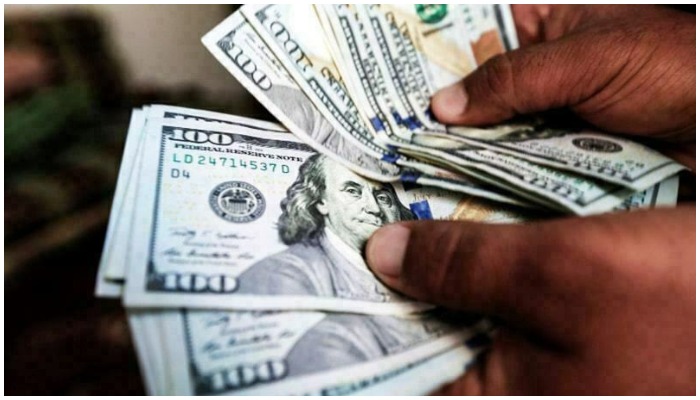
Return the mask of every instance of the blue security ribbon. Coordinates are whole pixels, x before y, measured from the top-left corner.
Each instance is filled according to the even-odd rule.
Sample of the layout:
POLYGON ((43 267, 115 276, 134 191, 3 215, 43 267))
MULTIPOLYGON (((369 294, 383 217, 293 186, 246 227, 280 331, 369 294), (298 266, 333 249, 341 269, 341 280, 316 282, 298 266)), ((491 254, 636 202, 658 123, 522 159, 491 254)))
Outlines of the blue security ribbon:
POLYGON ((410 204, 410 208, 413 213, 417 219, 422 220, 430 220, 434 218, 431 211, 430 206, 427 200, 423 200, 418 202, 414 202, 410 204))

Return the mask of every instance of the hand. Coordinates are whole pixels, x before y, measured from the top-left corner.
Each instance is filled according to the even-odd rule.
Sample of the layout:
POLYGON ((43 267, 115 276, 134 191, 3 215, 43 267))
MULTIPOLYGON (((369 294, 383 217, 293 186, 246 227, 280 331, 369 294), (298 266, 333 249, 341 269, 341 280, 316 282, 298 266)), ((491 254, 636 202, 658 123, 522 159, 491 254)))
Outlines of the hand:
POLYGON ((512 9, 522 48, 490 59, 462 81, 435 94, 431 109, 438 119, 446 124, 481 125, 500 122, 515 115, 537 112, 558 108, 569 108, 582 118, 605 131, 623 134, 645 135, 679 144, 670 150, 682 163, 691 157, 694 170, 695 146, 695 16, 658 6, 513 5, 512 9))
POLYGON ((481 361, 460 379, 442 390, 443 394, 590 394, 695 394, 695 207, 684 207, 517 225, 489 225, 465 222, 431 221, 398 223, 378 230, 366 245, 368 263, 378 277, 388 285, 415 298, 454 309, 483 314, 495 319, 501 325, 492 346, 481 361))
MULTIPOLYGON (((648 394, 695 393, 695 206, 639 212, 516 225, 494 226, 463 222, 415 222, 384 226, 373 235, 367 246, 367 263, 387 285, 418 299, 456 309, 481 313, 497 320, 501 326, 492 348, 479 365, 443 391, 456 394, 648 394)), ((568 107, 582 118, 606 131, 642 135, 670 143, 665 151, 694 170, 695 160, 695 17, 655 6, 513 6, 513 10, 523 48, 491 59, 458 84, 437 93, 433 98, 432 111, 443 123, 468 125, 495 124, 515 115, 568 107)))

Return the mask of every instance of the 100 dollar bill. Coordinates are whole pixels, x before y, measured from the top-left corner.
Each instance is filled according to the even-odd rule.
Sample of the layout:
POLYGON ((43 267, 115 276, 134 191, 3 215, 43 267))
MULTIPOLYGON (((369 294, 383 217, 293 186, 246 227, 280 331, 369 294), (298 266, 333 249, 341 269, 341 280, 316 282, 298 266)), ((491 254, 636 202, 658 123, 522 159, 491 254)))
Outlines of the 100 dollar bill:
MULTIPOLYGON (((383 160, 395 161, 397 155, 376 143, 373 134, 365 124, 356 104, 347 90, 329 50, 323 40, 323 30, 312 5, 293 4, 295 5, 246 5, 241 8, 241 12, 260 37, 274 54, 289 74, 325 119, 340 133, 360 146, 365 151, 374 156, 383 160)), ((372 176, 373 179, 389 181, 394 177, 380 177, 372 176)))
MULTIPOLYGON (((135 200, 138 188, 147 189, 149 185, 139 185, 140 167, 144 154, 142 150, 144 136, 143 123, 149 116, 170 118, 175 125, 186 119, 191 124, 200 122, 210 128, 211 121, 248 129, 261 132, 282 132, 282 128, 275 124, 217 113, 169 106, 153 106, 135 111, 120 172, 120 176, 98 275, 96 293, 101 296, 116 297, 121 296, 133 240, 137 227, 134 223, 134 212, 143 206, 135 200)), ((431 175, 416 175, 402 183, 393 183, 394 189, 402 204, 407 205, 416 219, 467 219, 485 222, 514 222, 532 219, 538 213, 519 207, 509 207, 503 203, 505 199, 492 191, 458 194, 470 186, 459 177, 436 167, 431 175), (426 183, 436 187, 442 187, 451 191, 421 186, 426 183), (487 200, 479 200, 478 197, 496 200, 502 204, 491 203, 487 200), (425 182, 435 179, 439 182, 425 182)), ((666 180, 646 191, 638 193, 626 199, 623 208, 653 207, 675 204, 678 182, 677 178, 666 180)), ((471 191, 477 191, 479 186, 472 186, 471 191)), ((500 182, 488 181, 495 185, 500 182)), ((526 198, 528 193, 520 193, 526 198)))
MULTIPOLYGON (((173 106, 155 105, 134 111, 129 130, 115 195, 102 257, 97 278, 96 295, 106 297, 121 297, 131 250, 132 238, 135 233, 134 215, 139 206, 136 195, 140 189, 139 180, 141 166, 144 156, 143 150, 145 137, 144 126, 149 119, 172 119, 171 123, 177 124, 181 121, 200 122, 206 125, 212 123, 243 127, 262 132, 277 132, 286 134, 286 130, 277 124, 219 113, 173 106)), ((489 199, 504 203, 524 206, 524 204, 492 190, 481 187, 465 178, 429 165, 422 165, 429 174, 423 174, 416 172, 405 172, 403 177, 404 183, 394 183, 397 193, 410 195, 411 200, 403 203, 409 205, 418 218, 430 219, 435 218, 449 218, 457 204, 464 199, 475 196, 489 199), (447 192, 422 186, 425 185, 452 190, 447 192)))
POLYGON ((340 129, 323 115, 290 75, 266 43, 258 35, 240 13, 234 13, 202 38, 202 42, 223 66, 257 99, 277 118, 281 121, 298 137, 318 151, 341 162, 362 174, 379 180, 396 179, 400 173, 398 166, 377 159, 377 154, 381 155, 385 150, 376 148, 373 152, 364 147, 371 146, 369 142, 363 144, 360 137, 355 138, 342 134, 340 129))
POLYGON ((401 96, 382 60, 381 55, 376 53, 370 40, 371 30, 357 19, 356 14, 361 7, 344 4, 317 5, 316 8, 321 20, 325 20, 328 26, 326 30, 331 45, 335 45, 338 55, 337 60, 338 66, 349 87, 352 87, 362 111, 368 120, 371 127, 378 133, 390 131, 390 135, 396 135, 410 139, 411 131, 419 128, 418 121, 414 115, 409 115, 409 111, 400 100, 401 96))
POLYGON ((410 107, 424 129, 443 132, 446 128, 432 119, 430 111, 430 98, 438 90, 456 82, 473 71, 478 66, 493 56, 518 47, 517 37, 508 5, 446 5, 376 4, 376 5, 356 5, 358 21, 365 27, 368 44, 377 56, 377 63, 387 82, 393 83, 398 95, 393 99, 394 103, 410 107))
POLYGON ((464 174, 484 181, 549 208, 564 210, 580 215, 590 215, 607 211, 621 203, 626 198, 634 194, 634 190, 580 176, 533 163, 507 154, 503 154, 469 145, 453 137, 439 134, 423 134, 414 136, 413 143, 392 142, 398 147, 400 152, 451 168, 464 174))
POLYGON ((274 132, 287 133, 286 129, 279 125, 274 123, 208 111, 161 105, 144 106, 141 110, 134 110, 130 123, 120 169, 105 242, 105 250, 101 256, 96 292, 99 296, 110 297, 121 297, 121 289, 128 261, 130 239, 133 233, 133 221, 135 210, 141 161, 143 157, 144 130, 147 120, 163 118, 214 123, 237 126, 241 126, 266 132, 274 132))
POLYGON ((240 82, 297 136, 316 150, 330 157, 362 175, 379 180, 403 180, 457 191, 464 194, 483 197, 510 204, 526 205, 526 203, 506 194, 495 191, 465 177, 457 177, 453 174, 430 165, 402 158, 396 161, 405 168, 401 173, 396 165, 380 160, 371 155, 354 142, 347 139, 332 126, 305 95, 295 81, 291 78, 267 45, 244 19, 242 15, 236 13, 229 17, 203 38, 204 44, 240 82))
POLYGON ((518 125, 503 125, 490 129, 468 128, 455 128, 449 135, 452 139, 476 146, 523 159, 535 163, 576 173, 628 188, 637 191, 642 191, 685 168, 671 159, 643 145, 619 137, 615 137, 592 131, 563 130, 535 123, 518 125))
MULTIPOLYGON (((162 329, 169 333, 165 338, 167 364, 166 373, 175 379, 172 394, 184 395, 239 394, 326 394, 351 393, 357 390, 355 383, 365 381, 371 386, 371 379, 379 381, 390 378, 450 349, 464 348, 465 341, 486 331, 489 324, 469 322, 466 327, 430 316, 412 319, 406 319, 390 316, 376 316, 315 312, 246 312, 172 311, 155 314, 162 329)), ((472 360, 477 348, 462 351, 461 364, 457 374, 472 360)))
MULTIPOLYGON (((185 332, 188 313, 179 311, 151 311, 129 310, 128 318, 147 392, 151 395, 201 394, 226 392, 238 394, 253 390, 269 394, 267 384, 276 384, 271 388, 276 392, 287 394, 322 395, 361 395, 384 394, 422 395, 432 392, 463 374, 489 342, 485 324, 473 325, 470 329, 473 334, 466 342, 443 351, 444 342, 431 344, 434 355, 415 361, 405 362, 386 370, 386 356, 375 358, 385 365, 371 366, 373 360, 361 359, 353 346, 342 346, 358 338, 357 329, 348 334, 328 332, 323 326, 330 326, 334 321, 323 321, 319 328, 312 326, 297 333, 296 339, 309 342, 303 336, 322 336, 328 339, 345 339, 328 341, 321 348, 331 353, 321 355, 322 359, 337 358, 338 353, 355 352, 352 360, 345 354, 346 361, 362 364, 362 371, 348 376, 337 364, 323 380, 305 380, 303 385, 292 382, 295 378, 273 374, 283 369, 278 367, 280 362, 299 361, 298 351, 285 352, 281 345, 289 343, 288 334, 270 337, 266 340, 256 339, 261 336, 246 335, 245 330, 262 335, 277 331, 273 324, 290 320, 289 326, 300 327, 292 320, 295 315, 306 313, 280 313, 288 316, 266 318, 260 314, 249 313, 248 318, 235 318, 245 313, 199 312, 194 313, 227 318, 230 314, 229 322, 240 321, 256 322, 258 324, 235 324, 232 329, 221 329, 203 337, 200 330, 185 332), (231 357, 236 353, 247 353, 246 360, 259 359, 267 354, 270 358, 256 368, 231 357), (213 374, 207 373, 217 366, 222 366, 213 374), (190 343, 182 340, 188 337, 195 339, 190 343), (277 351, 269 352, 276 347, 277 351)), ((353 325, 370 326, 372 317, 367 320, 353 325)), ((315 348, 305 358, 313 358, 319 349, 315 348)), ((419 344, 415 339, 404 337, 404 341, 419 344)), ((221 321, 215 320, 214 328, 222 325, 221 321)), ((362 341, 371 343, 374 339, 367 337, 362 341)), ((298 365, 291 365, 292 369, 299 371, 298 365)), ((362 319, 350 317, 349 321, 362 319)), ((314 379, 319 374, 310 373, 314 379)), ((430 339, 423 333, 423 339, 430 339)))
POLYGON ((336 162, 317 153, 290 134, 266 133, 240 126, 209 125, 202 122, 149 120, 146 129, 144 157, 138 184, 139 189, 131 246, 125 305, 136 307, 185 307, 237 309, 318 309, 367 313, 406 313, 427 309, 428 305, 410 301, 384 287, 369 271, 361 255, 361 247, 375 229, 386 223, 415 218, 410 204, 402 204, 394 187, 363 178, 336 162))

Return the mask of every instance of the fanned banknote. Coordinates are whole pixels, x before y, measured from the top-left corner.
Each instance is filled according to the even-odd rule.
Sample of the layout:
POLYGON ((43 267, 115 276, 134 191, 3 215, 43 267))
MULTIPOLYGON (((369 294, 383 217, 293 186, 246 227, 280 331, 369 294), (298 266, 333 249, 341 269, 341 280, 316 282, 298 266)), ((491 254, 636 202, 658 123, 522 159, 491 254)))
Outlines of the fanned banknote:
MULTIPOLYGON (((142 307, 150 302, 138 303, 139 309, 129 309, 129 321, 148 393, 153 394, 260 393, 299 394, 425 394, 458 377, 488 341, 489 323, 462 318, 462 328, 454 328, 455 319, 437 317, 425 326, 420 317, 377 315, 374 309, 358 307, 353 315, 336 311, 281 311, 264 307, 267 311, 213 311, 217 309, 255 308, 230 293, 224 305, 204 305, 194 297, 227 288, 226 274, 237 269, 226 264, 235 251, 272 252, 267 243, 277 243, 278 255, 286 251, 273 217, 264 229, 251 228, 253 221, 243 222, 236 218, 264 218, 258 215, 261 200, 251 188, 239 184, 239 193, 218 191, 212 204, 213 190, 197 191, 197 171, 222 168, 224 172, 204 173, 230 182, 241 175, 253 185, 274 182, 276 178, 255 176, 255 172, 271 172, 272 164, 251 163, 256 155, 271 160, 262 149, 282 139, 310 157, 323 157, 295 139, 279 125, 229 115, 169 106, 151 106, 135 111, 125 151, 138 154, 125 154, 121 182, 110 223, 97 287, 107 285, 115 291, 103 294, 121 295, 125 281, 131 290, 134 273, 164 278, 151 286, 159 291, 176 272, 188 271, 171 280, 170 302, 157 302, 160 311, 142 307), (163 224, 156 224, 167 235, 164 246, 150 224, 144 224, 145 211, 158 210, 143 197, 171 205, 163 224), (132 261, 145 247, 164 251, 154 264, 132 261), (147 185, 149 164, 158 165, 168 179, 147 185), (192 325, 183 323, 190 313, 220 323, 192 325), (257 231, 262 236, 235 250, 231 243, 243 242, 257 231), (170 137, 173 152, 159 152, 170 137), (210 311, 181 311, 180 309, 209 307, 210 311), (154 265, 169 257, 174 266, 154 265), (198 157, 212 151, 220 158, 198 157), (232 137, 240 146, 225 146, 232 137), (155 140, 148 144, 149 130, 155 140), (213 151, 218 145, 229 150, 213 151), (104 269, 113 270, 107 279, 104 269), (324 368, 323 360, 334 365, 324 368), (207 276, 206 283, 196 275, 207 276), (247 147, 253 137, 256 144, 247 147)), ((543 212, 404 182, 391 185, 375 183, 381 189, 373 199, 386 206, 388 198, 404 206, 412 219, 459 219, 495 223, 511 223, 551 217, 543 212)), ((675 177, 627 199, 619 210, 675 204, 678 183, 675 177)), ((291 187, 286 182, 275 190, 278 204, 291 187)), ((372 182, 346 170, 353 183, 372 182)), ((329 305, 321 304, 302 308, 317 310, 329 305)), ((260 192, 267 201, 272 197, 267 190, 260 192)), ((275 209, 268 201, 264 213, 275 209)), ((326 265, 329 273, 337 266, 333 263, 326 265)), ((269 273, 272 282, 281 277, 269 273)), ((328 237, 339 237, 329 229, 328 237)), ((346 210, 336 206, 336 214, 346 210)), ((283 172, 280 164, 273 169, 283 172)))
POLYGON ((233 14, 203 38, 203 42, 215 56, 241 83, 297 136, 317 151, 339 162, 362 175, 381 180, 403 180, 455 190, 461 193, 480 196, 493 200, 527 206, 524 202, 513 196, 493 188, 487 188, 475 181, 463 176, 459 176, 436 167, 406 160, 402 160, 404 166, 411 169, 400 173, 398 167, 369 155, 357 142, 348 139, 327 122, 286 71, 264 41, 260 38, 240 14, 233 14))
POLYGON ((153 306, 245 309, 322 309, 354 312, 395 313, 416 312, 429 306, 410 301, 388 290, 370 273, 361 255, 362 247, 373 231, 385 223, 416 218, 415 209, 424 215, 432 215, 428 202, 401 204, 399 194, 406 191, 403 184, 391 185, 374 182, 358 175, 336 162, 315 152, 291 135, 262 131, 240 126, 163 119, 149 121, 145 129, 144 155, 139 173, 137 204, 132 231, 125 302, 128 306, 143 307, 153 306))
POLYGON ((168 363, 169 375, 180 377, 173 386, 173 394, 181 395, 242 394, 329 394, 359 380, 369 379, 417 364, 431 357, 459 347, 464 347, 465 341, 487 331, 488 325, 469 323, 465 326, 427 316, 411 319, 388 316, 372 316, 352 314, 313 312, 247 312, 174 311, 160 313, 158 318, 163 328, 172 334, 166 336, 166 359, 183 360, 178 363, 168 363))
POLYGON ((426 158, 463 171, 467 175, 479 177, 478 171, 496 179, 489 181, 494 185, 504 188, 517 189, 530 194, 537 197, 529 197, 545 207, 554 203, 554 207, 569 211, 579 215, 590 215, 604 212, 613 208, 637 191, 602 181, 541 165, 508 154, 504 154, 466 144, 448 135, 430 135, 416 137, 415 142, 421 145, 401 144, 403 151, 417 158, 426 158))
POLYGON ((658 152, 630 140, 603 134, 596 131, 553 128, 546 125, 531 124, 523 126, 505 126, 497 129, 500 135, 482 138, 482 130, 462 130, 452 138, 500 153, 510 155, 536 163, 580 174, 638 191, 643 190, 658 182, 683 170, 683 166, 658 152), (464 133, 471 131, 480 132, 473 136, 464 133))
POLYGON ((129 311, 129 321, 139 354, 142 369, 151 394, 165 395, 250 394, 357 395, 375 392, 390 394, 425 394, 454 379, 475 360, 475 356, 485 348, 492 329, 488 323, 469 318, 457 321, 453 318, 439 320, 430 316, 414 319, 317 312, 224 312, 174 310, 170 311, 129 311), (420 382, 409 383, 421 375, 420 382))
MULTIPOLYGON (((232 49, 236 42, 234 24, 247 33, 243 37, 254 46, 241 44, 237 50, 224 50, 237 55, 252 54, 244 57, 246 67, 263 80, 263 69, 275 68, 278 74, 287 78, 322 120, 332 125, 339 136, 353 143, 355 149, 396 170, 393 175, 376 176, 350 157, 340 157, 344 164, 360 174, 385 181, 410 180, 417 175, 424 178, 422 183, 472 194, 470 184, 463 188, 460 179, 445 180, 431 173, 430 164, 491 188, 491 192, 506 192, 512 201, 579 215, 588 215, 612 210, 626 198, 678 172, 682 167, 659 154, 631 142, 625 146, 609 146, 607 152, 620 153, 619 148, 629 149, 621 154, 595 155, 603 148, 608 136, 598 133, 582 134, 574 129, 556 129, 557 135, 571 137, 576 148, 567 148, 567 142, 542 134, 555 131, 534 123, 483 129, 443 126, 432 120, 429 111, 430 97, 437 90, 455 82, 492 57, 517 47, 517 37, 508 6, 466 5, 293 5, 247 5, 205 37, 204 42, 219 60, 224 57, 213 45, 224 43, 232 49), (429 144, 438 137, 464 143, 463 148, 445 154, 444 149, 429 144), (265 49, 268 68, 250 65, 255 49, 265 49)), ((326 155, 337 158, 339 153, 313 139, 306 141, 326 155)), ((244 85, 251 86, 250 81, 228 61, 222 61, 244 85)), ((299 106, 281 110, 271 109, 285 119, 304 108, 299 106)))
POLYGON ((242 7, 241 11, 258 35, 265 43, 325 119, 342 135, 360 145, 367 152, 377 157, 390 160, 394 158, 391 151, 375 143, 371 130, 362 122, 357 106, 348 92, 331 55, 324 42, 322 28, 312 5, 294 4, 296 5, 247 5, 242 7))
POLYGON ((392 135, 396 135, 410 139, 412 131, 420 128, 417 118, 399 101, 400 97, 397 89, 391 80, 388 71, 380 65, 381 57, 375 55, 366 31, 367 27, 362 24, 356 17, 356 6, 335 4, 315 6, 317 11, 327 23, 334 37, 340 59, 339 66, 343 71, 343 76, 348 78, 345 81, 356 99, 362 113, 374 130, 378 132, 390 131, 392 135))
POLYGON ((327 119, 302 90, 282 65, 269 47, 255 32, 241 14, 233 14, 203 38, 203 42, 216 58, 260 101, 295 134, 318 151, 339 161, 365 175, 378 179, 392 179, 399 174, 399 168, 372 155, 372 151, 382 155, 386 150, 374 147, 359 136, 353 137, 348 133, 342 133, 345 129, 339 122, 333 123, 331 119, 327 119))
POLYGON ((138 189, 138 179, 143 153, 143 141, 145 124, 148 119, 163 118, 226 124, 273 132, 288 132, 278 124, 219 113, 173 106, 153 105, 134 111, 131 119, 113 202, 105 243, 105 248, 100 261, 100 277, 95 291, 99 295, 110 297, 118 297, 122 294, 120 282, 124 280, 129 251, 129 239, 133 233, 133 219, 138 189))

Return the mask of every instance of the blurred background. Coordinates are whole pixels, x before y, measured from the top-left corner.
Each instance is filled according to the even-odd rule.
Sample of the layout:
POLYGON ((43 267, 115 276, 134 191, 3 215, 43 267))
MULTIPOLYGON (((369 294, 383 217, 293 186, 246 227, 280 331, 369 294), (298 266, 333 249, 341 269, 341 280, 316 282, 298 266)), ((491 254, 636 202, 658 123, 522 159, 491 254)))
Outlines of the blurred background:
POLYGON ((5 181, 4 186, 5 306, 5 394, 140 394, 144 392, 125 317, 118 301, 99 300, 93 296, 95 278, 101 252, 131 109, 146 104, 161 103, 212 110, 265 119, 271 118, 201 45, 199 38, 235 10, 235 6, 221 5, 4 5, 4 36, 5 181))

